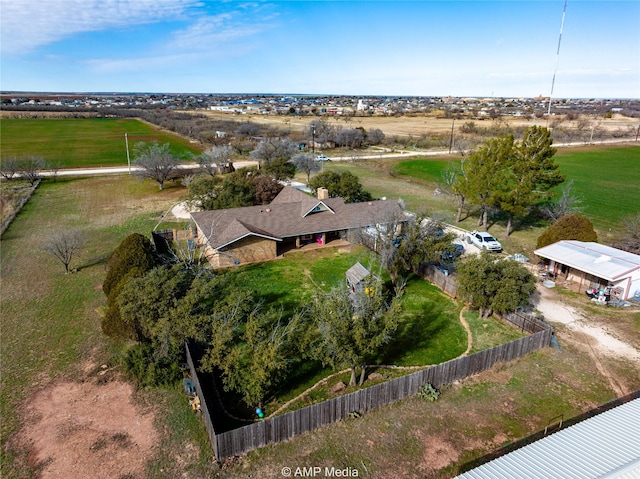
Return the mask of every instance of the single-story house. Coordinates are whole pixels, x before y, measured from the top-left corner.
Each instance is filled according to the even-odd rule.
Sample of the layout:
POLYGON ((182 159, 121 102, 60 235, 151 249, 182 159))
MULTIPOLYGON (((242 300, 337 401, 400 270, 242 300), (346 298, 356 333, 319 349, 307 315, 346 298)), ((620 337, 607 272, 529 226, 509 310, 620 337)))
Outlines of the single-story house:
POLYGON ((580 292, 593 288, 597 289, 609 286, 613 289, 619 299, 626 300, 635 296, 640 296, 640 255, 635 254, 593 242, 584 242, 572 240, 564 240, 533 251, 537 256, 544 259, 549 271, 560 278, 577 283, 580 292))
POLYGON ((338 239, 353 240, 364 228, 402 224, 403 212, 398 202, 382 200, 347 204, 340 198, 329 198, 325 189, 319 189, 318 198, 306 194, 290 186, 286 186, 269 205, 196 212, 191 214, 196 227, 197 240, 213 268, 275 259, 287 251, 300 248, 307 244, 324 245, 338 239))

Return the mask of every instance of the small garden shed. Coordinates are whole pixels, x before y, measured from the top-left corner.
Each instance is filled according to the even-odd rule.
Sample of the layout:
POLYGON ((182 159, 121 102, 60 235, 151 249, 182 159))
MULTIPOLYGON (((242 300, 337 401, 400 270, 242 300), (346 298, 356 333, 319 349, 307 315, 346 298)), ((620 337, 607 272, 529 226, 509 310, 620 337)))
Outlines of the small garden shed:
POLYGON ((365 286, 365 281, 366 277, 370 275, 370 271, 360 263, 358 262, 346 271, 346 281, 349 288, 352 293, 363 290, 365 286))

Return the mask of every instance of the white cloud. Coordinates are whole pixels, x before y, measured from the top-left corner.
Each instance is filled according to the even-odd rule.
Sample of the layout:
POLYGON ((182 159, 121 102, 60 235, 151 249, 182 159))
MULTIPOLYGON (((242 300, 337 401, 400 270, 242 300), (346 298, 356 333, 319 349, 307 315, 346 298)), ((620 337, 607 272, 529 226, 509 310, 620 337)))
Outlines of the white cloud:
POLYGON ((174 38, 168 42, 167 47, 172 50, 177 49, 177 50, 196 51, 200 50, 209 51, 218 47, 223 43, 248 37, 259 33, 263 31, 263 27, 254 23, 246 24, 239 22, 235 25, 232 13, 226 13, 215 16, 211 16, 201 17, 187 28, 174 33, 174 38))
POLYGON ((1 46, 3 53, 26 53, 40 46, 55 42, 77 33, 104 30, 110 28, 151 23, 167 19, 175 20, 181 16, 190 8, 202 4, 197 0, 25 0, 0 0, 0 25, 2 32, 1 46))

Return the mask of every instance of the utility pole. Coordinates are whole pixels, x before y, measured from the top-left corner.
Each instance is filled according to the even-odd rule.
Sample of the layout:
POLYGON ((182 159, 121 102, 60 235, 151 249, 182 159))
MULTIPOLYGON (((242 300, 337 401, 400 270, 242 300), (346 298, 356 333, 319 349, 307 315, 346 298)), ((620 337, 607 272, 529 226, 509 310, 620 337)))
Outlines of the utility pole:
POLYGON ((131 167, 129 150, 128 141, 128 133, 125 133, 125 141, 127 154, 128 168, 129 174, 131 174, 131 167))
POLYGON ((454 129, 455 119, 453 119, 452 122, 451 132, 450 139, 449 150, 449 154, 451 154, 452 150, 453 141, 454 129))

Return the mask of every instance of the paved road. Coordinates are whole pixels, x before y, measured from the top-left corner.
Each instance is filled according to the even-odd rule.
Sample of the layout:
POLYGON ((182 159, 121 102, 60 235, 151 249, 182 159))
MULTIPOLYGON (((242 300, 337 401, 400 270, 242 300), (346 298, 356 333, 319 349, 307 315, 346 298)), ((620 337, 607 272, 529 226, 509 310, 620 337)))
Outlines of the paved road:
MULTIPOLYGON (((446 150, 427 151, 383 150, 377 154, 345 156, 336 156, 330 157, 330 161, 349 161, 369 159, 396 158, 418 156, 445 156, 451 154, 458 154, 457 150, 450 153, 448 149, 446 150)), ((626 139, 602 140, 601 141, 585 142, 555 143, 552 145, 555 147, 574 147, 592 145, 604 145, 609 144, 632 143, 634 142, 640 144, 636 139, 632 138, 626 139)))
MULTIPOLYGON (((61 169, 56 172, 46 170, 41 173, 45 177, 57 175, 58 176, 77 176, 110 175, 132 173, 140 169, 135 166, 123 166, 121 167, 72 168, 66 169, 61 169)), ((441 156, 450 154, 448 150, 427 151, 381 150, 380 153, 365 155, 341 156, 339 157, 335 156, 330 159, 333 161, 350 161, 368 159, 397 158, 417 156, 441 156)), ((555 147, 568 147, 583 146, 591 144, 614 144, 636 142, 636 139, 619 139, 615 140, 606 140, 595 142, 558 143, 553 145, 555 147)), ((236 168, 241 168, 251 166, 257 166, 257 161, 238 161, 233 163, 236 168)), ((179 169, 188 169, 196 167, 197 163, 179 165, 179 169)))
MULTIPOLYGON (((55 176, 85 176, 104 175, 129 174, 141 170, 141 168, 134 166, 130 167, 126 166, 120 167, 106 167, 84 168, 76 168, 60 169, 56 172, 49 170, 45 170, 41 172, 41 175, 46 177, 55 176)), ((239 168, 253 166, 257 166, 257 161, 238 161, 234 163, 234 167, 239 168)), ((190 164, 182 164, 178 165, 178 169, 188 169, 199 168, 195 162, 190 164)))

